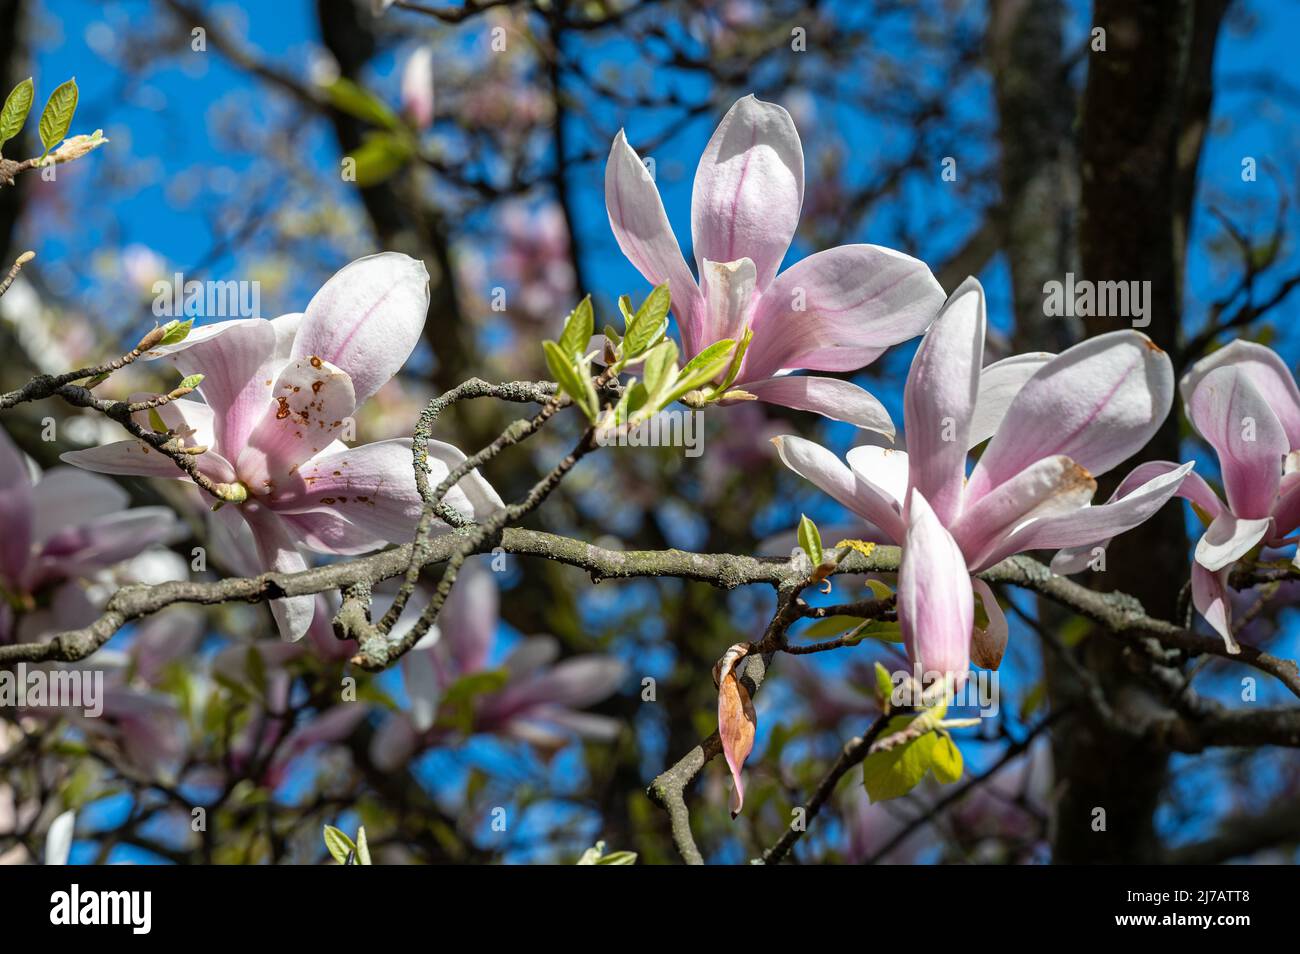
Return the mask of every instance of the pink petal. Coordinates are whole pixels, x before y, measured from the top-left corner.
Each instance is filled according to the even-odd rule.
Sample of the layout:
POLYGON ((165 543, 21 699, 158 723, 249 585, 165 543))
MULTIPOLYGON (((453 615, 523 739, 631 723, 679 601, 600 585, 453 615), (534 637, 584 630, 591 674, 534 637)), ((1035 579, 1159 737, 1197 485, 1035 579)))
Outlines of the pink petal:
POLYGON ((841 372, 855 370, 871 363, 886 347, 906 341, 925 331, 943 303, 943 291, 925 264, 902 253, 872 245, 846 245, 809 255, 782 273, 762 293, 753 315, 754 338, 746 355, 742 380, 768 377, 785 368, 841 372))
POLYGON ((421 743, 420 735, 416 730, 405 713, 394 713, 385 720, 372 738, 369 750, 369 755, 375 766, 382 771, 391 772, 401 768, 419 750, 421 743))
POLYGON ((434 116, 434 94, 433 49, 427 45, 421 45, 406 59, 401 78, 401 99, 403 112, 417 129, 426 129, 432 124, 434 116))
POLYGON ((271 494, 282 484, 294 481, 293 472, 304 462, 325 451, 343 429, 346 421, 357 407, 351 380, 344 371, 318 356, 293 359, 278 376, 272 392, 272 399, 238 458, 235 469, 252 494, 271 494))
POLYGON ((828 449, 802 438, 788 435, 773 439, 782 462, 789 468, 814 484, 850 510, 880 528, 894 541, 901 541, 904 534, 902 516, 897 503, 888 492, 856 474, 828 449))
POLYGON ((276 332, 272 322, 258 317, 219 322, 196 328, 179 344, 160 347, 148 353, 148 358, 167 357, 183 375, 202 373, 205 377, 198 390, 214 412, 217 450, 228 456, 235 456, 243 446, 265 407, 275 375, 274 361, 276 332))
POLYGON ((730 339, 740 341, 748 325, 749 310, 755 289, 755 270, 753 262, 746 257, 733 262, 721 263, 705 260, 701 266, 701 287, 704 298, 705 338, 711 341, 730 339))
MULTIPOLYGON (((32 538, 38 545, 62 529, 81 525, 126 509, 130 503, 129 495, 118 484, 103 477, 72 467, 56 467, 42 473, 39 481, 32 490, 31 501, 33 522, 32 538)), ((0 497, 0 509, 5 505, 0 497)))
POLYGON ((999 547, 1018 529, 1030 520, 1063 513, 1073 513, 1089 505, 1096 490, 1096 482, 1088 472, 1064 455, 1057 455, 1039 461, 986 495, 965 511, 951 530, 972 567, 984 566, 986 553, 999 547))
POLYGON ((734 104, 714 132, 697 166, 692 197, 692 237, 695 254, 702 271, 704 259, 728 263, 746 255, 755 262, 759 290, 766 288, 777 273, 797 226, 803 199, 804 179, 803 153, 798 133, 787 110, 775 104, 760 101, 750 94, 734 104))
POLYGON ((443 679, 433 650, 412 650, 402 659, 403 684, 408 697, 409 713, 413 729, 421 734, 433 727, 442 695, 443 679))
POLYGON ((1273 508, 1274 527, 1271 541, 1279 540, 1287 536, 1300 525, 1300 473, 1285 474, 1279 486, 1279 494, 1273 508))
MULTIPOLYGON (((610 224, 622 253, 653 286, 668 283, 674 313, 677 317, 687 354, 694 355, 706 345, 702 320, 697 314, 701 307, 701 293, 681 254, 680 248, 670 226, 655 184, 644 164, 627 142, 624 132, 620 130, 611 147, 605 174, 605 201, 610 224)), ((733 261, 737 256, 719 260, 733 261)))
POLYGON ((172 511, 164 507, 144 507, 112 513, 78 526, 67 527, 53 534, 43 543, 36 560, 28 567, 27 578, 31 587, 41 585, 52 579, 73 578, 97 572, 138 554, 151 546, 172 541, 181 529, 172 511))
MULTIPOLYGON (((337 514, 359 529, 394 544, 411 541, 423 506, 414 482, 410 439, 400 439, 373 443, 313 458, 276 486, 266 503, 278 512, 295 515, 320 510, 337 514)), ((478 520, 505 506, 490 485, 476 470, 461 480, 444 499, 451 507, 478 520)), ((435 441, 429 442, 430 486, 434 486, 465 458, 455 447, 435 441)))
POLYGON ((910 496, 908 512, 909 520, 899 569, 897 594, 898 618, 909 660, 924 673, 951 674, 959 683, 965 679, 969 669, 969 657, 974 618, 974 605, 971 578, 959 547, 941 523, 921 492, 913 489, 910 496))
POLYGON ((846 455, 846 461, 855 475, 882 491, 895 503, 897 511, 901 514, 906 496, 909 477, 909 457, 905 451, 871 445, 861 445, 851 448, 846 455))
POLYGON ((1300 448, 1300 391, 1289 368, 1276 353, 1267 347, 1257 343, 1237 339, 1195 364, 1179 381, 1179 389, 1185 405, 1190 406, 1191 397, 1205 376, 1218 367, 1230 366, 1242 369, 1280 421, 1286 434, 1290 448, 1300 448))
POLYGON ((1033 520, 1003 540, 991 551, 986 551, 971 571, 978 572, 1015 553, 1036 549, 1072 548, 1111 539, 1149 519, 1159 508, 1176 494, 1182 481, 1193 465, 1189 462, 1172 471, 1155 477, 1121 499, 1098 506, 1085 507, 1069 513, 1033 520))
MULTIPOLYGON (((252 501, 239 506, 239 512, 248 523, 263 570, 288 574, 308 569, 307 561, 299 551, 290 528, 277 514, 252 501)), ((316 600, 313 594, 270 600, 270 605, 282 638, 287 641, 297 641, 305 635, 314 617, 316 600)))
POLYGON ((1172 403, 1173 377, 1169 357, 1140 332, 1125 329, 1086 340, 1048 361, 1019 391, 970 478, 967 493, 968 505, 1041 458, 1062 453, 1098 477, 1131 456, 1146 444, 1166 416, 1172 403))
POLYGON ((919 490, 942 523, 948 525, 961 514, 970 423, 978 393, 986 325, 983 289, 977 280, 969 277, 950 297, 921 342, 910 369, 904 392, 905 426, 911 470, 911 486, 919 490))
POLYGON ((138 476, 188 479, 171 459, 140 441, 132 439, 77 451, 66 452, 60 455, 61 460, 74 466, 99 473, 126 476, 138 476))
POLYGON ((830 419, 844 421, 858 427, 883 434, 892 440, 896 432, 887 410, 871 393, 848 381, 804 375, 783 375, 763 380, 744 382, 739 388, 764 402, 820 414, 830 419))
POLYGON ((23 573, 30 555, 33 536, 32 483, 25 458, 4 430, 0 428, 0 524, 3 528, 0 538, 0 575, 14 583, 23 573))
POLYGON ((1212 572, 1229 567, 1251 550, 1267 536, 1273 524, 1272 517, 1253 519, 1240 518, 1230 511, 1225 510, 1215 517, 1198 542, 1195 552, 1195 561, 1212 572))
POLYGON ((397 373, 417 344, 425 324, 429 303, 428 274, 423 262, 396 252, 386 252, 353 261, 331 277, 310 301, 298 328, 290 357, 303 360, 315 356, 341 369, 350 377, 358 407, 397 373))
POLYGON ((356 555, 384 548, 390 542, 372 530, 357 526, 339 514, 323 510, 297 514, 281 513, 281 517, 299 536, 299 543, 313 552, 332 555, 356 555))
MULTIPOLYGON (((1080 572, 1092 562, 1097 548, 1104 550, 1109 546, 1112 538, 1107 537, 1076 546, 1064 548, 1056 554, 1051 563, 1052 571, 1060 575, 1068 575, 1080 572)), ((1112 503, 1125 497, 1155 478, 1185 466, 1176 463, 1164 461, 1150 461, 1137 466, 1121 481, 1106 503, 1112 503)), ((1187 472, 1175 495, 1190 501, 1214 519, 1223 510, 1223 506, 1217 495, 1196 472, 1187 472)))
POLYGON ((991 437, 997 430, 1013 400, 1027 381, 1045 364, 1056 356, 1047 352, 1032 352, 1009 357, 986 366, 981 371, 978 394, 970 425, 969 443, 972 448, 991 437))
MULTIPOLYGON (((153 411, 173 433, 183 438, 186 446, 214 446, 217 440, 216 434, 215 417, 212 407, 204 403, 186 399, 179 399, 157 408, 153 411)), ((134 422, 146 429, 153 429, 150 411, 137 411, 133 416, 134 422)), ((147 400, 154 396, 146 393, 137 393, 130 396, 132 402, 147 400)))
POLYGON ((463 565, 454 587, 443 608, 438 625, 456 670, 461 673, 477 672, 485 667, 498 624, 499 602, 499 590, 494 575, 480 560, 469 560, 463 565))
POLYGON ((1236 654, 1240 652, 1240 647, 1232 632, 1231 621, 1231 604, 1227 589, 1227 576, 1231 570, 1227 567, 1214 572, 1194 561, 1191 576, 1193 605, 1222 638, 1229 653, 1236 654))
POLYGON ((988 626, 984 628, 975 627, 971 645, 973 661, 982 668, 990 670, 998 670, 1010 635, 1006 617, 989 585, 977 577, 972 577, 971 582, 975 593, 979 598, 988 618, 988 626))
POLYGON ((1261 518, 1269 515, 1277 495, 1282 474, 1282 459, 1289 449, 1285 433, 1266 396, 1255 387, 1246 368, 1233 364, 1213 369, 1200 380, 1188 403, 1188 413, 1196 429, 1216 450, 1229 507, 1235 515, 1245 518, 1261 518))

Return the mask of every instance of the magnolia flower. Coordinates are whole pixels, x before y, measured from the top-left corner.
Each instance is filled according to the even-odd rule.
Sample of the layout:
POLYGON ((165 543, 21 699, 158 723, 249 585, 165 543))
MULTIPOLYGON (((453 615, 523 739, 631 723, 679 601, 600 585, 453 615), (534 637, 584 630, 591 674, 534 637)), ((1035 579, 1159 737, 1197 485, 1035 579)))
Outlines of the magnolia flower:
MULTIPOLYGON (((1290 535, 1300 524, 1300 392, 1290 371, 1276 353, 1263 345, 1237 340, 1194 365, 1178 384, 1188 418, 1198 432, 1217 452, 1227 504, 1200 478, 1185 482, 1179 492, 1212 520, 1197 544, 1191 575, 1193 604, 1224 640, 1230 653, 1240 649, 1232 631, 1227 579, 1235 562, 1259 545, 1280 548, 1296 541, 1290 535)), ((1148 464, 1152 473, 1175 466, 1164 461, 1148 464)))
POLYGON ((803 156, 800 138, 786 109, 750 96, 736 102, 713 134, 697 167, 692 198, 692 238, 699 278, 698 284, 684 261, 651 176, 621 130, 614 140, 606 168, 605 195, 610 224, 622 251, 646 279, 656 285, 667 282, 687 360, 721 339, 742 340, 748 330, 754 332, 735 383, 734 399, 748 397, 829 416, 893 436, 894 427, 883 405, 865 390, 840 379, 788 374, 796 369, 845 373, 872 363, 888 346, 908 340, 925 330, 943 300, 942 289, 922 261, 873 245, 847 245, 813 254, 777 275, 797 226, 804 195, 803 156))
POLYGON ((14 611, 24 615, 18 634, 20 638, 34 637, 51 628, 67 629, 85 624, 95 613, 79 582, 176 536, 179 526, 170 510, 160 507, 128 508, 128 494, 109 480, 62 466, 34 475, 26 459, 4 431, 0 432, 0 598, 0 644, 14 638, 14 611), (57 590, 48 611, 38 609, 38 594, 57 590))
POLYGON ((427 129, 434 121, 434 81, 432 48, 423 44, 412 52, 404 65, 401 78, 401 101, 403 113, 417 129, 427 129))
POLYGON ((1152 471, 1145 464, 1128 476, 1126 491, 1100 506, 1091 506, 1096 479, 1138 451, 1158 429, 1172 403, 1173 375, 1169 358, 1140 332, 1125 330, 1097 336, 1054 356, 1042 353, 1014 356, 981 369, 986 323, 983 287, 971 277, 950 297, 920 345, 909 372, 904 395, 907 452, 863 445, 849 451, 847 466, 825 448, 796 436, 776 439, 783 462, 872 524, 870 537, 903 546, 898 582, 898 616, 909 659, 924 672, 951 673, 964 680, 973 647, 977 664, 997 667, 1007 640, 1007 623, 988 585, 973 575, 1020 551, 1068 547, 1051 564, 1056 572, 1074 572, 1085 550, 1142 523, 1177 491, 1192 464, 1152 471), (990 625, 972 635, 974 593, 978 592, 990 625), (965 468, 969 449, 992 437, 968 478, 965 468))
MULTIPOLYGON (((402 660, 401 666, 410 709, 391 715, 373 739, 372 758, 382 768, 395 769, 423 748, 457 734, 454 727, 439 721, 439 714, 452 689, 465 678, 499 671, 505 675, 503 686, 473 695, 468 730, 519 740, 549 751, 560 748, 571 736, 610 740, 621 730, 620 721, 577 710, 610 696, 622 681, 626 670, 619 660, 599 654, 578 655, 556 663, 560 645, 550 636, 527 637, 516 644, 497 668, 487 665, 498 622, 498 589, 491 572, 476 561, 466 563, 440 615, 439 622, 402 660)), ((398 634, 412 623, 418 612, 406 614, 393 631, 398 634)))
MULTIPOLYGON (((215 517, 240 544, 254 548, 257 568, 289 574, 308 568, 301 547, 324 554, 356 554, 411 540, 422 507, 413 476, 410 439, 389 440, 349 448, 338 439, 354 412, 398 371, 420 338, 428 305, 428 277, 423 263, 396 252, 358 259, 338 272, 318 291, 302 314, 221 321, 193 330, 182 343, 156 348, 147 357, 169 357, 185 375, 204 374, 199 390, 207 403, 180 399, 156 410, 168 428, 199 452, 195 459, 202 474, 218 485, 231 504, 217 509, 215 517)), ((103 473, 174 478, 185 476, 170 459, 135 439, 62 455, 66 462, 103 473)), ((499 496, 476 471, 454 487, 445 502, 477 520, 503 506, 499 496)), ((282 637, 296 641, 308 630, 315 613, 316 598, 307 594, 270 602, 282 637)), ((430 479, 434 484, 466 458, 458 449, 440 442, 429 441, 430 479)))

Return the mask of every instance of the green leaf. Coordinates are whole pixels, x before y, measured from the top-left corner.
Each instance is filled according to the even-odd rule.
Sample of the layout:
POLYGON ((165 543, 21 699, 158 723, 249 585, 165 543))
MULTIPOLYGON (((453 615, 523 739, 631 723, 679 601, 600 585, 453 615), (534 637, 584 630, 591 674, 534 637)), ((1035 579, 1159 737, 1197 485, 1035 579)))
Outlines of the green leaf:
POLYGON ((168 323, 166 332, 160 341, 159 346, 175 344, 185 340, 192 329, 195 320, 192 318, 182 322, 176 319, 168 323))
POLYGON ((354 117, 388 130, 398 130, 402 125, 401 120, 385 103, 376 96, 345 77, 339 77, 323 89, 331 105, 337 109, 354 117))
POLYGON ((646 354, 643 371, 645 386, 650 398, 650 402, 656 410, 663 404, 661 398, 672 386, 677 376, 676 371, 677 345, 671 340, 666 340, 657 345, 646 354))
POLYGON ((74 78, 57 87, 48 99, 39 122, 39 132, 42 143, 45 149, 42 158, 46 155, 66 137, 76 110, 78 99, 78 89, 74 78))
POLYGON ((893 596, 893 591, 882 581, 874 579, 867 579, 866 584, 872 593, 873 599, 878 600, 885 600, 893 596))
POLYGON ((865 620, 859 617, 847 615, 835 615, 817 621, 796 633, 799 637, 809 639, 820 639, 838 635, 862 624, 865 620))
POLYGON ((260 695, 264 697, 267 691, 268 681, 265 660, 260 652, 251 645, 246 652, 245 670, 252 684, 260 695))
POLYGON ((875 678, 875 690, 876 698, 883 711, 888 712, 894 689, 893 681, 890 673, 882 663, 877 661, 874 668, 875 678))
MULTIPOLYGON (((934 733, 928 733, 914 740, 868 755, 863 764, 864 785, 871 802, 878 802, 899 797, 908 793, 923 779, 931 764, 930 748, 934 742, 934 733)), ((905 729, 912 721, 912 717, 896 717, 891 719, 881 734, 882 738, 905 729)))
POLYGON ((595 862, 598 865, 634 865, 638 857, 637 853, 624 850, 605 855, 595 862))
POLYGON ((542 343, 550 373, 556 380, 560 387, 586 415, 588 419, 594 421, 599 408, 591 404, 590 397, 589 382, 584 382, 578 371, 556 342, 547 340, 542 343))
POLYGON ((34 86, 30 76, 13 88, 6 99, 0 113, 0 148, 20 132, 30 111, 34 97, 34 86))
POLYGON ((148 417, 151 429, 156 433, 163 434, 168 433, 169 427, 161 417, 156 408, 149 408, 148 417))
POLYGON ((594 332, 594 319, 590 295, 587 295, 567 317, 559 343, 561 350, 574 361, 582 357, 594 332))
POLYGON ((936 779, 943 784, 952 784, 961 778, 963 769, 963 759, 960 751, 951 737, 946 733, 936 733, 934 742, 931 746, 931 769, 936 779))
MULTIPOLYGON (((632 317, 628 319, 624 344, 624 358, 636 358, 656 342, 664 333, 667 316, 671 304, 668 286, 666 283, 655 288, 632 317)), ((627 312, 625 307, 621 307, 626 317, 627 312)))
POLYGON ((720 394, 726 391, 738 376, 744 357, 752 340, 753 334, 753 328, 747 328, 738 346, 733 354, 731 363, 723 380, 716 391, 720 394))
POLYGON ((698 354, 682 369, 672 390, 666 397, 665 404, 678 400, 688 393, 697 390, 714 381, 727 367, 731 360, 735 342, 730 339, 723 339, 706 348, 698 354))
POLYGON ((355 181, 359 187, 369 187, 385 181, 407 164, 415 153, 409 139, 387 133, 372 133, 349 155, 355 164, 355 181))
POLYGON ((178 387, 192 390, 197 388, 205 378, 205 374, 200 373, 189 375, 182 379, 178 387))
POLYGON ((822 564, 824 557, 821 536, 814 522, 805 515, 801 515, 798 531, 798 542, 800 546, 808 556, 814 568, 822 564))
POLYGON ((367 839, 364 826, 359 826, 355 845, 356 849, 357 864, 362 865, 372 865, 367 839))
POLYGON ((349 858, 356 850, 356 846, 348 835, 334 826, 325 825, 323 829, 323 838, 328 851, 335 861, 340 864, 347 864, 349 858))
POLYGON ((475 699, 481 695, 498 691, 505 686, 509 674, 503 670, 485 670, 460 677, 447 691, 440 704, 437 724, 467 733, 472 730, 475 699))
POLYGON ((855 645, 865 639, 871 638, 889 642, 902 642, 901 625, 896 621, 890 621, 874 619, 867 622, 854 633, 851 638, 846 638, 845 645, 855 645))

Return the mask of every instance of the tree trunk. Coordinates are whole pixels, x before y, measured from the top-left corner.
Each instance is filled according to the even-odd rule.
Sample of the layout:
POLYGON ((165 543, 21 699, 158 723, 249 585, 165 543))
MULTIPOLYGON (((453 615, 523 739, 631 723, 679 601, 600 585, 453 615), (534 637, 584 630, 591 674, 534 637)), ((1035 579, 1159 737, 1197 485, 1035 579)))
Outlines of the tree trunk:
MULTIPOLYGON (((1124 0, 1096 0, 1092 27, 1105 30, 1105 50, 1088 52, 1088 75, 1082 108, 1079 250, 1082 280, 1150 282, 1145 331, 1160 348, 1173 353, 1179 340, 1188 224, 1198 161, 1211 103, 1210 74, 1214 45, 1227 0, 1184 0, 1135 4, 1124 0)), ((1154 819, 1166 779, 1167 752, 1128 741, 1110 731, 1082 704, 1053 732, 1053 749, 1060 788, 1053 858, 1060 863, 1153 862, 1161 855, 1154 819)), ((1171 504, 1142 526, 1118 538, 1106 554, 1106 569, 1089 582, 1098 589, 1123 589, 1139 599, 1149 614, 1174 619, 1181 584, 1187 577, 1188 554, 1182 508, 1171 504)), ((1084 645, 1084 661, 1104 687, 1120 720, 1139 721, 1158 702, 1144 681, 1133 674, 1118 643, 1095 631, 1084 645)), ((1142 453, 1110 474, 1098 494, 1106 497, 1130 466, 1140 460, 1180 458, 1177 406, 1142 453)), ((1079 698, 1073 678, 1049 661, 1049 686, 1055 706, 1079 698)), ((1127 318, 1097 317, 1084 320, 1089 336, 1129 326, 1127 318)))

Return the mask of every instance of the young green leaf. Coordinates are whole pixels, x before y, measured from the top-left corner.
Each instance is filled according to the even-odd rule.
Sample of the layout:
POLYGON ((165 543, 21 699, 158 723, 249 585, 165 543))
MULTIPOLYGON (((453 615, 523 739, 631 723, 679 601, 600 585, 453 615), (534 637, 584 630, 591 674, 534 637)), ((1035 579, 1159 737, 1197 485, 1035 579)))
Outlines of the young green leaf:
POLYGON ((961 778, 963 769, 963 759, 960 751, 951 737, 946 733, 937 733, 932 748, 931 769, 936 779, 943 784, 952 784, 961 778))
POLYGON ((718 395, 726 391, 735 380, 738 375, 745 355, 752 340, 753 334, 753 328, 747 328, 734 352, 727 372, 717 390, 718 395))
POLYGON ((599 858, 595 863, 598 865, 634 865, 638 857, 637 853, 625 850, 610 853, 599 858))
POLYGON ((356 841, 356 848, 357 864, 362 865, 372 865, 367 839, 364 826, 359 826, 356 841))
POLYGON ((414 148, 407 138, 389 133, 379 132, 369 134, 364 140, 350 155, 355 165, 353 170, 356 184, 361 187, 368 187, 381 183, 392 176, 410 161, 414 154, 414 148))
POLYGON ((814 567, 821 565, 824 559, 823 549, 820 534, 814 522, 805 515, 801 515, 797 536, 799 545, 807 555, 814 567))
POLYGON ((6 99, 0 113, 0 148, 20 132, 30 111, 34 96, 33 80, 29 77, 13 88, 6 99))
POLYGON ((191 318, 183 322, 176 320, 171 321, 165 327, 166 331, 159 343, 160 346, 175 344, 185 340, 192 329, 195 320, 191 318))
POLYGON ((660 398, 672 385, 676 378, 677 345, 670 339, 657 345, 646 354, 643 370, 646 388, 656 409, 664 403, 660 398))
POLYGON ((682 369, 672 390, 663 403, 667 404, 679 399, 691 391, 698 390, 716 379, 730 363, 735 342, 730 339, 724 339, 711 345, 699 353, 682 369))
POLYGON ((46 155, 65 138, 71 125, 78 101, 78 88, 74 78, 58 86, 48 99, 39 122, 39 135, 45 150, 41 158, 46 155))
POLYGON ((193 390, 197 388, 205 378, 205 374, 197 373, 184 377, 177 388, 193 390))
POLYGON ((875 693, 877 701, 885 713, 889 713, 893 694, 893 681, 889 672, 881 662, 877 661, 874 668, 876 682, 875 687, 875 693))
MULTIPOLYGON (((935 741, 934 733, 928 733, 917 738, 884 750, 868 755, 863 764, 864 785, 871 802, 878 802, 899 797, 906 794, 922 780, 932 763, 932 747, 935 741)), ((900 732, 910 724, 912 717, 895 717, 889 721, 881 737, 900 732)))
POLYGON ((594 318, 590 296, 588 294, 567 317, 559 343, 561 349, 570 359, 575 361, 582 357, 594 332, 594 318))
POLYGON ((590 420, 594 420, 597 409, 589 405, 587 385, 583 382, 579 373, 557 343, 549 340, 542 343, 550 373, 556 380, 562 391, 568 395, 575 404, 581 408, 590 420))
POLYGON ((654 344, 662 336, 671 302, 667 283, 655 288, 628 322, 625 337, 624 357, 628 358, 637 357, 654 344))
POLYGON ((335 861, 340 864, 347 864, 349 857, 356 851, 356 846, 348 835, 334 826, 325 825, 323 831, 323 838, 328 851, 335 861))
POLYGON ((341 111, 376 126, 390 130, 397 130, 402 124, 397 115, 381 100, 376 96, 345 77, 339 77, 325 87, 325 92, 332 106, 341 111))

